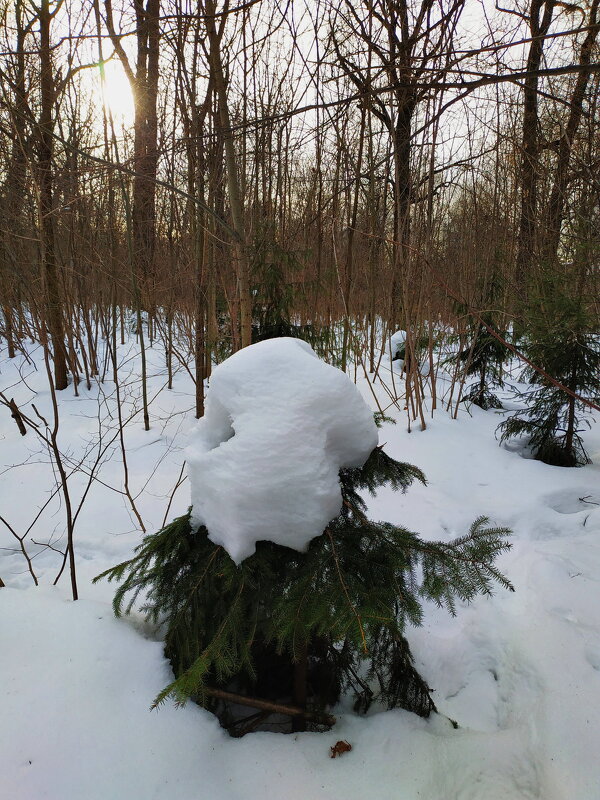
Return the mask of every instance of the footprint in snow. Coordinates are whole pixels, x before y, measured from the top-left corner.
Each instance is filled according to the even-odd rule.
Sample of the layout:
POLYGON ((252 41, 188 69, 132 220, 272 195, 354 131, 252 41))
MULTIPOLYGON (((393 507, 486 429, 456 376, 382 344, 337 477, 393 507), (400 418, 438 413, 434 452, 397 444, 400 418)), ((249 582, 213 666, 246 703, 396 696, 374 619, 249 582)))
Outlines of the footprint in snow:
POLYGON ((555 511, 561 514, 575 514, 585 510, 589 511, 600 507, 600 493, 595 489, 589 487, 575 490, 567 490, 556 492, 546 496, 542 499, 547 505, 555 511))
POLYGON ((584 652, 586 659, 592 668, 600 673, 600 646, 592 644, 593 645, 587 645, 584 652))

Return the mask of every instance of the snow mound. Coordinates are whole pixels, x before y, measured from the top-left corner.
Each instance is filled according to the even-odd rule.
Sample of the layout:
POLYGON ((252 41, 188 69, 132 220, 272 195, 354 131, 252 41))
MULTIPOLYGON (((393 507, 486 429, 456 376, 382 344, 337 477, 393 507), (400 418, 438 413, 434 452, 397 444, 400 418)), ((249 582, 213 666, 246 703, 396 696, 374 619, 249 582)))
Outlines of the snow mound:
POLYGON ((372 413, 351 381, 343 372, 321 361, 307 343, 294 338, 278 338, 264 341, 242 349, 214 369, 211 378, 204 417, 199 421, 186 454, 191 485, 192 524, 205 524, 212 541, 223 546, 235 562, 239 563, 254 552, 256 541, 267 540, 301 551, 306 549, 311 539, 322 533, 329 521, 339 513, 342 501, 338 475, 340 468, 362 466, 379 440, 372 413))
POLYGON ((406 339, 406 331, 402 330, 399 330, 390 336, 389 344, 390 352, 390 360, 392 360, 404 352, 406 339))
MULTIPOLYGON (((389 337, 389 350, 388 354, 391 369, 401 375, 403 374, 405 365, 405 360, 406 342, 407 334, 405 330, 398 330, 389 337)), ((425 362, 419 364, 419 371, 422 376, 427 377, 430 371, 430 367, 429 363, 425 362)))

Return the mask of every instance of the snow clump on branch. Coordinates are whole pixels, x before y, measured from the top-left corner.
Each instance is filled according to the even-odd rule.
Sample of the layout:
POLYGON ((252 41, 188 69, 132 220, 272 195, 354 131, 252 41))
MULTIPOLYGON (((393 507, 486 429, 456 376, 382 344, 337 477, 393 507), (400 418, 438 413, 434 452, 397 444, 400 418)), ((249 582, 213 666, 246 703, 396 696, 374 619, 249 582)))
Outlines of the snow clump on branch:
POLYGON ((188 471, 191 484, 192 525, 205 525, 212 541, 223 546, 237 564, 254 552, 256 541, 266 540, 305 552, 311 539, 323 532, 328 522, 338 515, 342 502, 338 473, 341 468, 361 467, 379 441, 372 413, 355 386, 346 374, 320 360, 306 342, 291 338, 277 338, 263 341, 240 350, 216 367, 211 376, 205 415, 198 423, 187 451, 188 471))

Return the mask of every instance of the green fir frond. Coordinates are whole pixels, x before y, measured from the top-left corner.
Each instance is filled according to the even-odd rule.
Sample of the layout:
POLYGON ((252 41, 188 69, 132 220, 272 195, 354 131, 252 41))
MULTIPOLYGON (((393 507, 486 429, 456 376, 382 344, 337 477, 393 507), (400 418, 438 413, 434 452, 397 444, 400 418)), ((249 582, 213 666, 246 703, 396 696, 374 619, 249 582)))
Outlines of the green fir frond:
POLYGON ((396 425, 396 420, 392 417, 384 415, 386 414, 382 411, 377 411, 373 413, 374 422, 378 428, 382 428, 385 422, 386 423, 392 424, 396 425))
POLYGON ((310 707, 321 708, 336 701, 342 691, 354 692, 358 709, 365 710, 377 698, 389 707, 402 706, 425 716, 435 708, 427 686, 415 669, 404 633, 405 626, 422 624, 424 598, 455 612, 457 602, 471 600, 477 593, 489 593, 494 583, 513 588, 493 562, 508 546, 506 528, 490 527, 485 516, 476 520, 466 535, 448 543, 423 541, 417 534, 393 523, 369 521, 361 490, 373 492, 385 485, 404 492, 414 479, 426 483, 423 473, 411 465, 399 463, 376 447, 362 468, 340 471, 343 504, 339 514, 303 553, 266 541, 257 542, 255 553, 236 566, 224 549, 210 541, 206 527, 192 528, 190 511, 141 541, 133 558, 102 573, 97 579, 120 580, 113 605, 118 616, 129 611, 139 599, 146 618, 165 627, 165 653, 173 666, 174 680, 155 697, 153 709, 170 699, 180 706, 190 698, 210 708, 216 707, 209 688, 231 689, 257 695, 279 680, 278 697, 291 694, 295 664, 307 657, 310 707))

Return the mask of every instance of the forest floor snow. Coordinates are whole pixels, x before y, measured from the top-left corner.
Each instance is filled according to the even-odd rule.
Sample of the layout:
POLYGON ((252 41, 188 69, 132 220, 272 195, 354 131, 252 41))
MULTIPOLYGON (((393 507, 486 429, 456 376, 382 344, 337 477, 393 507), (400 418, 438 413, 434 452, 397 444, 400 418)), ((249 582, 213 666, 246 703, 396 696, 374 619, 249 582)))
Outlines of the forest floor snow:
MULTIPOLYGON (((498 563, 515 588, 459 606, 456 618, 428 605, 422 628, 407 631, 418 667, 432 688, 440 714, 425 720, 407 712, 372 710, 366 718, 352 713, 350 699, 334 710, 338 723, 329 733, 253 733, 240 740, 230 738, 209 713, 191 703, 181 710, 169 704, 150 712, 151 701, 172 677, 159 640, 138 615, 115 620, 110 605, 115 586, 91 583, 92 576, 130 556, 141 535, 123 491, 123 472, 116 430, 115 392, 108 378, 102 387, 61 392, 59 442, 71 468, 70 486, 77 505, 95 458, 99 429, 107 447, 76 523, 75 542, 80 601, 71 602, 67 569, 56 587, 51 586, 62 561, 56 550, 64 546, 64 505, 53 496, 25 542, 40 586, 35 588, 15 538, 0 524, 0 609, 0 796, 9 800, 262 800, 266 797, 296 800, 596 800, 600 797, 600 462, 600 425, 583 436, 594 464, 578 469, 555 468, 527 459, 519 448, 499 447, 493 432, 501 418, 495 411, 461 410, 455 421, 440 407, 424 430, 406 431, 406 411, 393 408, 385 412, 398 420, 380 429, 380 441, 391 456, 424 469, 429 486, 414 485, 405 496, 384 489, 369 504, 370 517, 400 523, 431 539, 449 539, 466 532, 473 519, 483 514, 513 530, 512 548, 498 563), (352 750, 333 760, 328 750, 340 738, 350 742, 352 750)), ((172 390, 165 389, 164 357, 158 348, 149 351, 152 429, 142 430, 135 347, 121 347, 124 414, 135 415, 125 431, 130 487, 148 531, 160 528, 182 466, 184 449, 193 425, 193 385, 184 369, 177 372, 172 390)), ((47 454, 31 431, 22 438, 6 409, 0 415, 0 514, 18 532, 24 532, 53 491, 53 475, 47 454)), ((31 401, 47 420, 53 415, 39 350, 31 352, 32 362, 0 360, 0 387, 33 417, 31 401)), ((187 511, 189 487, 186 481, 173 496, 167 519, 187 511)), ((372 394, 365 381, 358 379, 364 398, 372 404, 372 394)), ((382 403, 388 396, 375 384, 382 403)))

